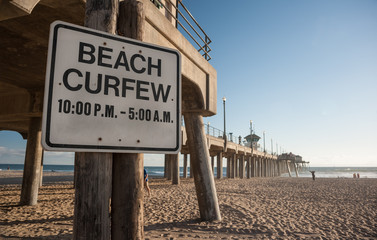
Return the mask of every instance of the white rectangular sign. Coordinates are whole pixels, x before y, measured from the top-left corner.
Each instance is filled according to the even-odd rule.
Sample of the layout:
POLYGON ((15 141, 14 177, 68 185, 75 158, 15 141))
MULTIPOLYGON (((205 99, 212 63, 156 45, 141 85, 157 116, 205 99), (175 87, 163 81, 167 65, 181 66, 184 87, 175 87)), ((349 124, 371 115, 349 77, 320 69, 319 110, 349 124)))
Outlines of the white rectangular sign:
POLYGON ((46 150, 69 151, 104 152, 140 152, 175 153, 179 152, 181 144, 181 59, 178 51, 106 33, 59 21, 51 24, 46 77, 42 132, 42 145, 46 150))

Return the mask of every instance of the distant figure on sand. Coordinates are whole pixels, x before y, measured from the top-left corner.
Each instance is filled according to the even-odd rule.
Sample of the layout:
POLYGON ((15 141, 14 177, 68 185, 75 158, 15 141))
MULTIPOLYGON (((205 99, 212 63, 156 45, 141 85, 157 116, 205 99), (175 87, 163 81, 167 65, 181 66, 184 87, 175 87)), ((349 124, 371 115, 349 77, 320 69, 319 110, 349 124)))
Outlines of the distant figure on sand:
POLYGON ((149 192, 151 192, 150 188, 148 184, 148 175, 146 169, 144 169, 144 186, 147 190, 148 191, 148 195, 149 197, 151 193, 149 192))
POLYGON ((315 171, 309 171, 311 172, 313 181, 315 180, 315 171))
POLYGON ((357 174, 357 178, 360 178, 360 174, 358 172, 357 174))
POLYGON ((353 173, 353 178, 356 178, 356 173, 353 173))

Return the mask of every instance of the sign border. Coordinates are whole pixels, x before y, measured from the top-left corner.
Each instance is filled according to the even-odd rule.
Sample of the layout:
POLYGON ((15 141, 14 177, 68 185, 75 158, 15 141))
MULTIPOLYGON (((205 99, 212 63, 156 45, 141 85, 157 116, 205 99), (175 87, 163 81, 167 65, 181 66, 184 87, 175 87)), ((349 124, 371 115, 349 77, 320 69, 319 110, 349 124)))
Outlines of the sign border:
POLYGON ((108 34, 108 33, 60 21, 56 21, 51 24, 51 30, 50 34, 53 33, 53 37, 49 44, 49 50, 46 77, 46 83, 49 82, 49 88, 45 90, 45 102, 43 116, 44 114, 42 129, 45 129, 45 133, 42 136, 42 146, 48 150, 59 151, 90 152, 106 152, 143 153, 141 152, 150 153, 179 153, 181 146, 181 70, 181 59, 180 54, 177 50, 166 48, 152 44, 139 41, 121 36, 108 34), (51 116, 54 77, 58 32, 59 28, 65 28, 71 30, 93 35, 95 36, 129 44, 136 45, 143 47, 166 52, 176 55, 177 59, 177 103, 176 124, 177 122, 176 146, 171 148, 151 147, 134 147, 118 146, 74 144, 70 144, 52 143, 50 140, 51 116))

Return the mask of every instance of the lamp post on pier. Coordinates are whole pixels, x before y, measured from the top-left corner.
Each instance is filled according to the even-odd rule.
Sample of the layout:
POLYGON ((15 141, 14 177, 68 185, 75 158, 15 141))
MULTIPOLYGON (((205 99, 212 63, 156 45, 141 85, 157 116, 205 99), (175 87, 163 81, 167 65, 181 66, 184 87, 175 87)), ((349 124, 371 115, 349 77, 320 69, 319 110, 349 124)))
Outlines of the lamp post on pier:
POLYGON ((271 154, 274 155, 273 150, 273 139, 271 139, 271 154))
POLYGON ((263 131, 263 141, 264 149, 264 153, 266 153, 265 144, 265 131, 263 131))
POLYGON ((250 120, 250 143, 251 153, 253 151, 253 147, 252 136, 252 120, 250 120))
POLYGON ((225 106, 226 98, 224 97, 222 98, 223 102, 224 117, 224 131, 223 138, 225 142, 227 141, 226 132, 226 121, 225 106))

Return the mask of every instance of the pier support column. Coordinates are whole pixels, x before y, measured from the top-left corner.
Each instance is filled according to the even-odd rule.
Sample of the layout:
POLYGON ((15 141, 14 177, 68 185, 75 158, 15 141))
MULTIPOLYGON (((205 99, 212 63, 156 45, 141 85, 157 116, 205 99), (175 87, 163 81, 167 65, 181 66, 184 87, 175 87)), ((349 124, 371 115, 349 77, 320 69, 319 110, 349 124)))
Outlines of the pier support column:
POLYGON ((290 162, 286 161, 286 165, 289 176, 289 177, 293 177, 291 175, 290 166, 289 168, 289 163, 290 162))
POLYGON ((299 177, 297 165, 296 163, 293 163, 296 175, 296 177, 299 177))
POLYGON ((255 164, 256 166, 255 161, 255 159, 251 154, 250 159, 250 178, 256 177, 255 176, 255 164))
POLYGON ((172 164, 171 159, 169 155, 170 154, 165 154, 166 170, 166 176, 167 180, 172 180, 172 164))
POLYGON ((41 165, 42 157, 41 134, 41 118, 31 118, 29 122, 29 126, 25 158, 23 176, 22 188, 21 190, 20 205, 36 205, 38 197, 38 192, 41 179, 41 165))
POLYGON ((187 178, 187 169, 188 171, 187 167, 187 163, 188 165, 187 160, 187 154, 184 154, 184 161, 183 174, 183 178, 187 178))
POLYGON ((281 176, 281 165, 280 167, 281 164, 279 160, 277 160, 277 176, 281 176))
POLYGON ((41 163, 40 174, 40 178, 39 187, 42 187, 43 183, 43 167, 44 155, 44 151, 42 148, 41 159, 41 163))
POLYGON ((263 173, 264 177, 267 177, 267 158, 264 158, 263 163, 264 161, 264 172, 263 173))
POLYGON ((211 166, 213 177, 215 176, 214 169, 214 157, 216 156, 213 156, 215 155, 211 156, 211 166))
POLYGON ((231 165, 230 172, 230 178, 235 178, 236 172, 236 165, 235 167, 236 163, 235 165, 236 161, 236 154, 233 154, 232 152, 230 160, 231 164, 229 165, 231 165))
POLYGON ((75 197, 73 233, 73 239, 110 239, 111 227, 110 209, 109 209, 112 190, 112 174, 113 158, 112 153, 96 153, 83 152, 75 154, 75 167, 74 171, 75 177, 75 197))
MULTIPOLYGON (((132 153, 115 153, 113 156, 113 176, 112 181, 113 185, 112 189, 111 208, 111 239, 144 239, 143 203, 144 195, 144 154, 132 153)), ((102 239, 100 238, 85 238, 88 239, 102 239)))
POLYGON ((230 178, 230 157, 229 154, 226 158, 227 160, 227 164, 226 169, 227 167, 226 172, 226 177, 229 178, 230 178))
POLYGON ((259 166, 258 173, 259 178, 260 177, 264 177, 262 176, 262 172, 263 168, 262 170, 263 163, 262 161, 263 161, 262 157, 259 157, 258 160, 258 168, 259 166))
POLYGON ((223 177, 223 161, 222 152, 218 152, 220 153, 217 153, 217 178, 220 179, 223 177))
POLYGON ((169 156, 172 168, 172 184, 177 185, 180 183, 180 179, 179 162, 179 155, 177 154, 171 154, 167 155, 169 156))
POLYGON ((195 177, 193 175, 193 169, 192 164, 193 166, 191 156, 190 154, 190 161, 189 159, 190 167, 190 172, 189 170, 190 174, 190 178, 191 178, 195 177))
POLYGON ((245 178, 245 155, 241 155, 239 158, 239 176, 241 179, 245 178))
POLYGON ((198 113, 193 112, 184 114, 184 118, 185 122, 191 161, 193 169, 194 178, 201 220, 206 221, 221 220, 221 218, 218 201, 214 180, 212 176, 209 159, 209 155, 202 116, 198 113))
POLYGON ((251 170, 250 172, 251 168, 251 156, 247 156, 245 157, 246 165, 246 177, 249 179, 251 176, 251 170))

